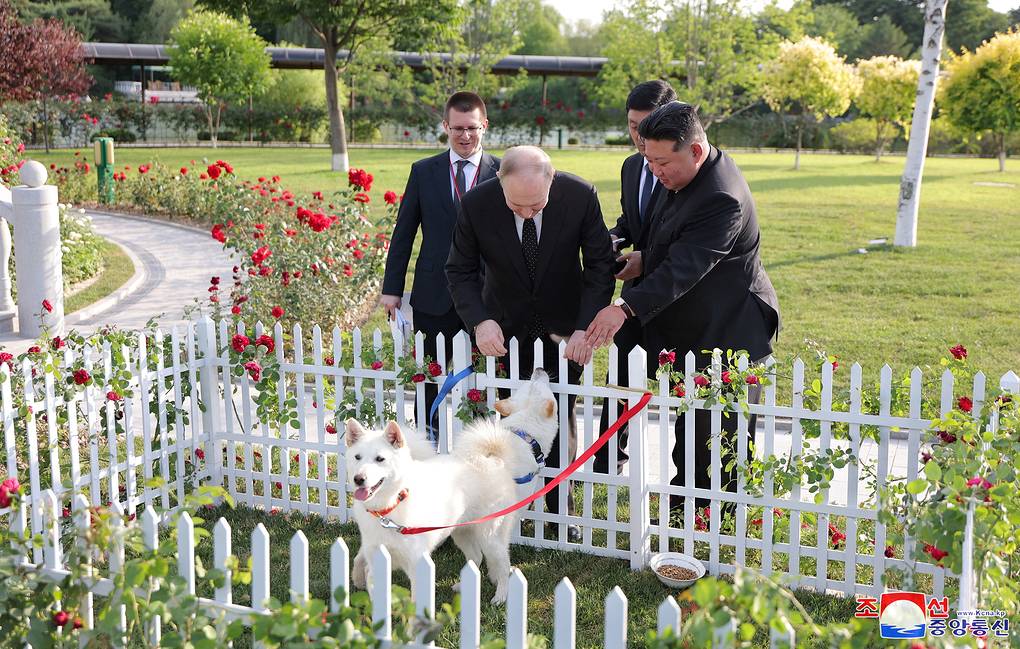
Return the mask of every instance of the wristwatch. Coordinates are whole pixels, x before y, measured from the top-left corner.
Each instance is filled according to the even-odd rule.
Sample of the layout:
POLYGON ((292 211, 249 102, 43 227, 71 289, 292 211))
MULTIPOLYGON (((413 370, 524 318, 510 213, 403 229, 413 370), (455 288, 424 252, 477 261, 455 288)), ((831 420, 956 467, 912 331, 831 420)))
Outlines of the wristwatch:
POLYGON ((628 304, 626 303, 622 297, 620 297, 613 302, 613 306, 617 306, 621 308, 624 312, 626 316, 630 317, 634 317, 635 314, 628 304))

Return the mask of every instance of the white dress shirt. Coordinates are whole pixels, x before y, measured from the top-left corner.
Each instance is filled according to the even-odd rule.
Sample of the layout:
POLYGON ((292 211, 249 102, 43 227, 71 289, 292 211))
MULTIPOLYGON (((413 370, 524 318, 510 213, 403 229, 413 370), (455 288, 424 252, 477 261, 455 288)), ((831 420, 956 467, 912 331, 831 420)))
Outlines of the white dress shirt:
MULTIPOLYGON (((640 203, 643 190, 646 182, 656 183, 658 180, 651 172, 649 168, 649 164, 646 159, 642 167, 642 171, 639 185, 638 202, 639 212, 642 207, 644 208, 647 214, 647 206, 643 206, 640 203)), ((653 193, 655 188, 653 183, 652 188, 653 193)), ((649 195, 649 200, 651 200, 651 195, 649 195)))
MULTIPOLYGON (((536 226, 536 240, 540 242, 542 227, 542 220, 543 212, 539 211, 536 215, 532 217, 536 226)), ((525 219, 517 214, 514 214, 516 228, 519 240, 523 242, 523 228, 525 219)))
MULTIPOLYGON (((466 159, 469 163, 464 166, 465 184, 465 189, 470 190, 474 185, 474 180, 477 173, 482 155, 482 151, 480 147, 473 155, 466 159)), ((451 171, 450 180, 451 193, 456 201, 456 196, 455 179, 457 166, 456 163, 460 160, 464 159, 451 148, 449 151, 451 171)))

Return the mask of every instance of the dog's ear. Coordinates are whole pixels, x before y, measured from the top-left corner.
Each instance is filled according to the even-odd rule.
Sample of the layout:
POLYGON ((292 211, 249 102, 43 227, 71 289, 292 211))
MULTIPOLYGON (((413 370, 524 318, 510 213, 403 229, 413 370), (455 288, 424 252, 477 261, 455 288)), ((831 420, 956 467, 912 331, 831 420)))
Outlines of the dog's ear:
POLYGON ((504 417, 508 416, 512 413, 512 409, 510 399, 502 399, 494 403, 494 408, 500 415, 504 417))
POLYGON ((364 430, 358 421, 353 418, 348 418, 345 423, 345 440, 347 447, 349 447, 357 443, 364 434, 364 430))
POLYGON ((387 441, 396 449, 402 448, 405 444, 403 433, 398 423, 392 420, 387 423, 384 433, 387 441))
POLYGON ((556 403, 555 399, 550 399, 545 402, 544 407, 545 417, 550 418, 554 417, 556 410, 556 403))

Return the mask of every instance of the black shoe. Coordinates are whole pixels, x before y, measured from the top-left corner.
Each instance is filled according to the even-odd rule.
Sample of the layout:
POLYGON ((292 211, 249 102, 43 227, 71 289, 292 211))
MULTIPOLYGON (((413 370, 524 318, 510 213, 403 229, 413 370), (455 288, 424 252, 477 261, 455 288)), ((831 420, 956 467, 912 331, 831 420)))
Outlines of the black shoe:
MULTIPOLYGON (((580 526, 570 524, 572 525, 567 525, 567 542, 572 543, 582 543, 582 534, 580 526)), ((558 524, 554 523, 546 523, 545 528, 545 537, 551 539, 559 539, 558 524)))

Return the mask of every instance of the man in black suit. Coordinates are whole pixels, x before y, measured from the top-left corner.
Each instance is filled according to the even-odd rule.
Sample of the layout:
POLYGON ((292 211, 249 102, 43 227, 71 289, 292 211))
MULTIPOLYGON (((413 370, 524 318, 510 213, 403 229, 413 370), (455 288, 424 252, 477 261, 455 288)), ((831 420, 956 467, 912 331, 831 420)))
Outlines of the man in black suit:
MULTIPOLYGON (((651 172, 643 155, 644 145, 638 134, 638 126, 657 107, 676 100, 677 94, 666 81, 652 80, 635 86, 626 101, 628 128, 632 141, 639 151, 624 161, 621 171, 621 215, 610 232, 616 251, 632 246, 633 251, 619 256, 618 263, 625 263, 615 277, 624 281, 623 288, 627 289, 640 281, 638 263, 640 256, 632 253, 644 250, 652 206, 661 192, 662 186, 651 172)), ((642 344, 642 329, 639 320, 631 319, 624 322, 614 337, 618 358, 616 384, 626 386, 628 382, 628 355, 635 346, 642 344)), ((613 403, 608 399, 603 402, 599 431, 605 431, 613 420, 620 416, 622 402, 613 403)), ((626 451, 629 428, 625 425, 617 432, 618 452, 613 464, 619 474, 628 457, 626 451)), ((593 463, 593 471, 600 473, 609 473, 610 444, 606 444, 596 453, 593 463)))
MULTIPOLYGON (((451 148, 413 164, 398 213, 388 253, 380 302, 392 319, 401 305, 407 267, 419 226, 422 232, 422 242, 416 262, 410 299, 415 330, 423 332, 425 346, 423 353, 437 361, 436 335, 444 333, 447 362, 452 360, 452 338, 465 327, 457 314, 447 287, 444 268, 450 249, 458 205, 465 194, 478 184, 495 177, 501 160, 482 151, 482 140, 488 124, 485 104, 476 93, 458 91, 446 102, 443 125, 451 148)), ((439 387, 428 383, 425 388, 425 409, 430 411, 439 387)), ((427 415, 415 413, 420 425, 427 415)), ((430 425, 438 426, 438 416, 430 425)))
MULTIPOLYGON (((740 170, 729 156, 709 144, 694 107, 675 101, 656 110, 640 124, 639 134, 645 141, 645 155, 653 172, 668 191, 655 206, 646 247, 640 254, 641 282, 624 290, 617 302, 601 311, 588 329, 588 341, 595 346, 605 345, 626 320, 636 317, 643 326, 650 373, 654 370, 658 350, 676 350, 676 367, 682 371, 686 352, 694 351, 699 370, 710 364, 712 356, 701 351, 715 348, 747 351, 752 361, 762 360, 772 352, 771 341, 779 329, 778 297, 763 267, 759 254, 760 234, 753 198, 740 170)), ((694 463, 694 487, 710 489, 710 411, 695 412, 694 463)), ((685 462, 684 441, 685 416, 677 421, 672 457, 679 474, 670 483, 684 485, 685 462)), ((723 418, 723 443, 737 452, 736 416, 723 418)), ((735 491, 737 472, 720 469, 723 489, 735 491)), ((750 386, 750 400, 755 403, 761 394, 759 386, 750 386)), ((752 440, 756 417, 751 416, 747 433, 752 440)), ((679 506, 683 498, 671 498, 671 506, 679 506)), ((697 507, 703 507, 708 501, 698 498, 697 507)))
MULTIPOLYGON (((518 338, 520 376, 529 376, 534 365, 533 342, 541 339, 543 346, 542 366, 556 382, 559 364, 557 341, 567 339, 568 381, 577 382, 583 365, 591 359, 592 348, 585 343, 585 330, 601 308, 609 303, 613 293, 613 252, 594 186, 573 175, 555 171, 546 153, 537 147, 523 146, 507 150, 497 179, 482 183, 462 200, 446 271, 456 310, 475 336, 479 350, 486 355, 506 357, 509 337, 518 338)), ((568 401, 568 455, 572 460, 576 445, 576 428, 572 396, 568 401)), ((548 466, 559 467, 561 432, 549 453, 548 466)), ((545 497, 550 512, 559 512, 558 488, 545 497)), ((568 540, 580 541, 580 529, 569 526, 568 540)), ((568 511, 573 512, 572 499, 568 493, 568 511)))

